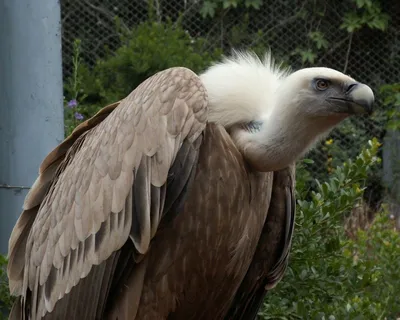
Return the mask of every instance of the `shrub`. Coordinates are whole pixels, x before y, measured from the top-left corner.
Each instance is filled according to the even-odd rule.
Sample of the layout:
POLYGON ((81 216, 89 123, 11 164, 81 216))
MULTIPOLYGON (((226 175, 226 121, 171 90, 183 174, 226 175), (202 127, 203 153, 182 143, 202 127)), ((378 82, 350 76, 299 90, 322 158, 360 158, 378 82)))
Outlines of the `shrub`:
POLYGON ((217 49, 212 52, 208 51, 205 39, 198 37, 194 38, 180 26, 179 21, 174 23, 170 21, 163 23, 147 21, 140 24, 131 30, 121 30, 121 46, 114 52, 109 54, 103 59, 98 60, 92 71, 82 66, 81 72, 83 77, 82 86, 83 91, 88 95, 88 102, 105 103, 114 102, 124 97, 147 78, 160 71, 171 67, 180 66, 186 67, 196 72, 202 71, 221 55, 221 51, 217 49))
MULTIPOLYGON (((328 179, 337 166, 342 166, 347 159, 354 159, 361 148, 367 144, 369 137, 373 136, 378 138, 379 140, 383 140, 385 129, 385 121, 382 117, 382 113, 379 109, 372 117, 365 119, 355 117, 347 119, 332 131, 326 139, 317 144, 315 148, 306 156, 315 162, 306 168, 313 174, 314 178, 324 181, 328 179)), ((374 208, 378 207, 384 196, 384 184, 382 180, 382 164, 372 167, 365 182, 368 187, 364 195, 364 199, 374 208)), ((312 180, 313 188, 317 187, 312 180)))
POLYGON ((356 240, 349 241, 349 246, 342 252, 348 261, 348 267, 353 270, 351 280, 352 290, 348 296, 346 307, 350 316, 355 317, 361 315, 369 319, 397 319, 400 315, 400 301, 398 297, 398 293, 400 289, 400 276, 399 272, 400 268, 400 239, 399 234, 394 225, 394 221, 389 219, 389 215, 387 210, 382 210, 368 230, 359 230, 356 240))
MULTIPOLYGON (((296 226, 288 271, 280 284, 268 294, 260 314, 261 319, 382 319, 384 315, 389 319, 393 319, 400 313, 400 303, 395 295, 400 289, 400 278, 398 272, 400 265, 400 240, 397 232, 393 230, 386 218, 386 211, 380 214, 371 228, 366 231, 359 231, 356 239, 352 240, 345 237, 343 222, 345 216, 349 214, 354 205, 360 201, 364 190, 363 185, 369 172, 380 160, 376 156, 380 144, 375 140, 370 143, 369 148, 363 150, 354 162, 350 160, 334 171, 326 183, 318 183, 317 191, 311 191, 311 201, 299 200, 297 209, 296 226)), ((302 192, 304 185, 298 185, 298 194, 302 192)))

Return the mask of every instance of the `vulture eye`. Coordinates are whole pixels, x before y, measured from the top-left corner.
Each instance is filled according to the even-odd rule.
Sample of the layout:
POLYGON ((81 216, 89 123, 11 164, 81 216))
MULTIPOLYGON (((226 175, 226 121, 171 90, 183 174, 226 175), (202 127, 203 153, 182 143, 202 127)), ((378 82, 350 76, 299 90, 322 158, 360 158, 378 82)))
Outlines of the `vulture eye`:
POLYGON ((317 89, 322 91, 327 89, 329 85, 329 82, 326 80, 322 79, 318 79, 315 84, 317 89))

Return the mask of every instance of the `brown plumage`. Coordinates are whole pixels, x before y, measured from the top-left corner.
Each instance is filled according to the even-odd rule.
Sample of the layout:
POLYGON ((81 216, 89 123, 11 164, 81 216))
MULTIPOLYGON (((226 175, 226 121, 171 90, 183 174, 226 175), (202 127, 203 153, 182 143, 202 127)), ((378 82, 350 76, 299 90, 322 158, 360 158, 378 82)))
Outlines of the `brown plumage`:
POLYGON ((26 198, 23 210, 10 238, 8 271, 11 292, 18 296, 11 313, 10 319, 209 319, 254 319, 267 289, 272 289, 282 277, 287 265, 294 222, 294 162, 284 163, 278 169, 257 171, 248 163, 242 152, 247 146, 241 143, 240 130, 245 130, 211 121, 213 104, 209 99, 207 82, 186 68, 172 68, 159 73, 144 82, 126 98, 103 109, 92 118, 78 126, 70 136, 46 157, 40 168, 39 176, 26 198))

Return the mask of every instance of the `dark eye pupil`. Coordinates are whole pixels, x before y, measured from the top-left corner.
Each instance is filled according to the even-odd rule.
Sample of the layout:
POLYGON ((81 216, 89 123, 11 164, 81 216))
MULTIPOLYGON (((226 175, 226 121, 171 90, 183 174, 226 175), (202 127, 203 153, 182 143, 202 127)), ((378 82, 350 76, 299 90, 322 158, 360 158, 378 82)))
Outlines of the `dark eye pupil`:
POLYGON ((327 86, 327 82, 322 80, 319 80, 317 84, 318 87, 322 88, 326 88, 327 86))

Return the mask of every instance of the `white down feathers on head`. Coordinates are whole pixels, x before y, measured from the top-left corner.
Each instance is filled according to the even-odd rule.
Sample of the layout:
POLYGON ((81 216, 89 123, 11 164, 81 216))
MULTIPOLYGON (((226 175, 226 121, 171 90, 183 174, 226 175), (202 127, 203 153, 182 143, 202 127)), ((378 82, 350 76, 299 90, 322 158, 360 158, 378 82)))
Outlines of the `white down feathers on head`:
POLYGON ((222 61, 215 64, 203 73, 200 77, 207 90, 209 97, 209 121, 223 125, 225 127, 229 127, 235 124, 264 119, 268 114, 274 104, 274 95, 284 78, 289 74, 290 70, 282 67, 280 64, 276 64, 270 52, 267 52, 262 61, 256 54, 249 52, 234 52, 231 57, 225 57, 222 61))

